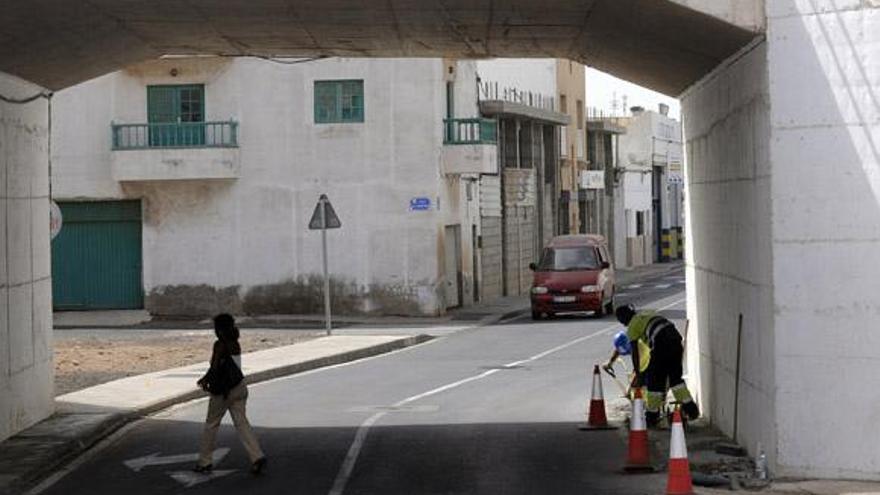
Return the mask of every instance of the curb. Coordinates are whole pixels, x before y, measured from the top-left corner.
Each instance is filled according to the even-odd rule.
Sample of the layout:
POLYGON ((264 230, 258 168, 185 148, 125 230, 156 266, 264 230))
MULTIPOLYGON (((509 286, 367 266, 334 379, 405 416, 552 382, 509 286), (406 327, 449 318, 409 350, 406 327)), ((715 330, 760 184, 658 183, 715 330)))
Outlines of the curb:
MULTIPOLYGON (((26 430, 3 442, 5 449, 18 447, 25 455, 33 449, 29 446, 37 444, 55 443, 44 462, 39 462, 39 467, 21 474, 0 472, 0 495, 12 495, 24 493, 43 480, 128 424, 175 405, 207 397, 204 391, 194 390, 159 401, 133 411, 101 413, 80 413, 56 414, 45 421, 59 421, 76 416, 89 417, 106 416, 87 429, 80 435, 65 439, 61 439, 48 435, 29 435, 26 430)), ((248 384, 254 384, 278 378, 345 363, 383 354, 428 342, 434 338, 429 335, 421 334, 400 339, 395 341, 262 371, 247 376, 246 380, 248 384)))

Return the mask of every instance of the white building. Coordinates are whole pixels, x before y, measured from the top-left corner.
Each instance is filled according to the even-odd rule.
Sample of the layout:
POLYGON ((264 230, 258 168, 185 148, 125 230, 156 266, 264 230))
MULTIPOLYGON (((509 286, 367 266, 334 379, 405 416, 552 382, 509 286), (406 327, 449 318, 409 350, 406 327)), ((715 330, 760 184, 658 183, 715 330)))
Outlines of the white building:
POLYGON ((625 266, 637 266, 680 256, 677 241, 684 225, 683 210, 683 180, 682 173, 683 153, 681 123, 668 116, 668 106, 661 104, 658 111, 645 110, 640 107, 633 107, 631 117, 618 120, 627 130, 620 137, 620 166, 624 169, 622 173, 625 236, 617 236, 615 244, 616 259, 620 262, 625 260, 625 266), (671 245, 664 251, 664 242, 671 245))
POLYGON ((55 309, 145 307, 156 315, 194 315, 225 311, 255 313, 319 313, 322 298, 320 233, 307 227, 320 194, 327 194, 343 225, 329 233, 333 304, 340 313, 440 315, 449 307, 474 303, 481 295, 481 203, 501 205, 495 121, 479 119, 475 63, 430 59, 330 59, 291 64, 255 59, 202 57, 164 59, 127 68, 59 92, 52 102, 52 195, 64 211, 65 227, 52 244, 55 309))

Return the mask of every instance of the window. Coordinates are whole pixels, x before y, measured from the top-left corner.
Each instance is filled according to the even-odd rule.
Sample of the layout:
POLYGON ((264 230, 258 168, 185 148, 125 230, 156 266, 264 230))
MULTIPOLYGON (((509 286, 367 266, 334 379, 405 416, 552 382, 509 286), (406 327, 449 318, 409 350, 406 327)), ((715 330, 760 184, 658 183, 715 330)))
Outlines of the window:
POLYGON ((147 87, 147 109, 150 146, 199 146, 205 144, 205 126, 197 124, 205 121, 205 102, 203 85, 161 85, 147 87))
POLYGON ((560 127, 560 156, 565 157, 569 156, 568 149, 568 131, 567 127, 560 127))
POLYGON ((582 100, 576 100, 576 107, 577 129, 583 129, 584 123, 584 106, 582 100))
POLYGON ((337 80, 333 81, 314 81, 314 113, 315 123, 357 123, 364 122, 364 109, 363 80, 337 80))
POLYGON ((645 235, 645 211, 636 211, 636 236, 641 236, 645 235))
POLYGON ((567 113, 567 98, 565 94, 560 94, 559 100, 560 102, 560 112, 563 113, 567 113))
POLYGON ((540 262, 538 268, 539 271, 571 271, 596 269, 600 267, 596 251, 591 247, 574 247, 570 248, 545 248, 540 262))

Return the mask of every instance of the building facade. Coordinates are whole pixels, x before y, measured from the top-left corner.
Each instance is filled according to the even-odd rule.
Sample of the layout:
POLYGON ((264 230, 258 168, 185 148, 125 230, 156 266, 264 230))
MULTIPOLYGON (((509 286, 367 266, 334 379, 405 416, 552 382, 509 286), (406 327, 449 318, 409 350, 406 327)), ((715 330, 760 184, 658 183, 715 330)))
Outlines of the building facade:
MULTIPOLYGON (((556 234, 568 234, 585 233, 584 224, 587 213, 587 197, 580 185, 582 172, 587 170, 585 117, 585 69, 583 65, 569 60, 549 59, 496 59, 478 62, 478 72, 482 81, 506 95, 520 95, 530 105, 561 114, 565 120, 564 127, 559 133, 556 155, 558 160, 555 166, 557 179, 555 193, 546 196, 548 210, 556 211, 557 221, 554 228, 556 234)), ((548 122, 558 123, 554 116, 548 122)))
POLYGON ((486 263, 486 274, 480 273, 483 218, 501 204, 496 121, 480 119, 474 63, 433 59, 332 59, 293 64, 254 59, 172 58, 133 66, 57 93, 52 106, 52 191, 66 222, 52 246, 55 309, 146 308, 155 315, 201 315, 221 311, 268 314, 320 312, 322 297, 321 235, 307 226, 321 194, 327 194, 343 226, 328 233, 333 309, 342 313, 435 315, 493 293, 499 267, 486 263))
POLYGON ((684 250, 680 248, 684 233, 683 203, 684 199, 682 170, 683 152, 680 122, 668 116, 668 107, 661 104, 658 111, 646 110, 640 107, 633 107, 631 116, 618 120, 627 130, 620 138, 620 156, 624 188, 625 266, 638 266, 680 257, 684 250))

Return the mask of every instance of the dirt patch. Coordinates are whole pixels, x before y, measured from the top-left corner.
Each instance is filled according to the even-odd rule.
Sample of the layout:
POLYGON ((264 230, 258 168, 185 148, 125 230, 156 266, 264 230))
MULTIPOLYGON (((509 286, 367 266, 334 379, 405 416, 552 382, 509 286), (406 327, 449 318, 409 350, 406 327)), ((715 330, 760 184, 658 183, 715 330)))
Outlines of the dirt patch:
MULTIPOLYGON (((208 363, 214 338, 206 331, 204 335, 171 335, 163 333, 154 337, 141 337, 131 338, 115 336, 109 338, 93 337, 56 339, 54 346, 56 396, 125 377, 199 363, 208 363)), ((240 341, 244 353, 303 342, 318 337, 322 333, 290 332, 249 332, 242 333, 240 341)))

